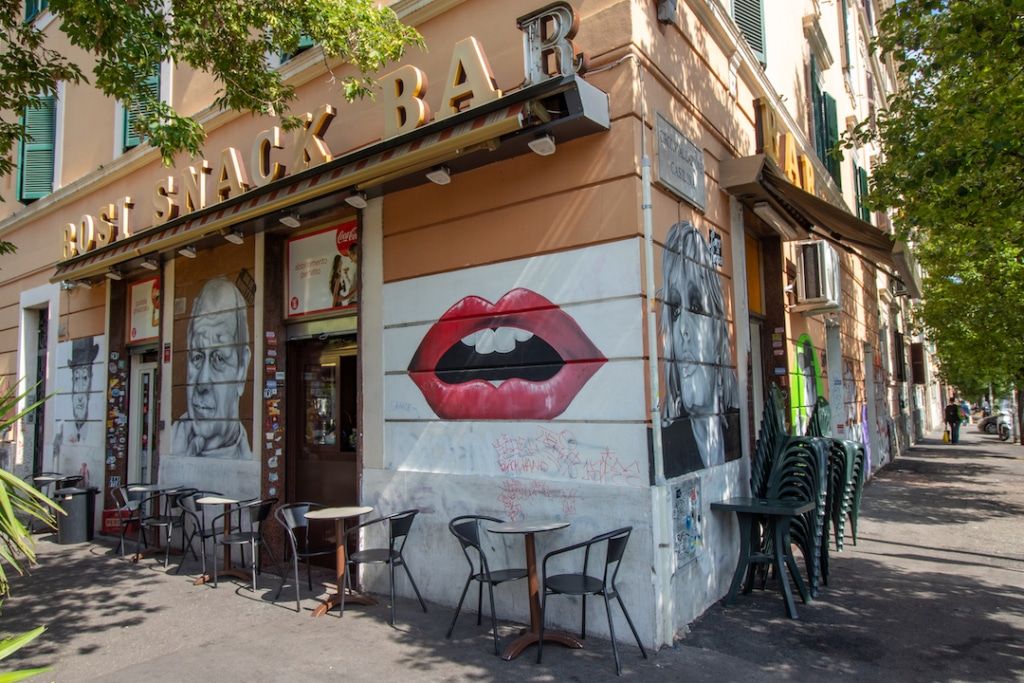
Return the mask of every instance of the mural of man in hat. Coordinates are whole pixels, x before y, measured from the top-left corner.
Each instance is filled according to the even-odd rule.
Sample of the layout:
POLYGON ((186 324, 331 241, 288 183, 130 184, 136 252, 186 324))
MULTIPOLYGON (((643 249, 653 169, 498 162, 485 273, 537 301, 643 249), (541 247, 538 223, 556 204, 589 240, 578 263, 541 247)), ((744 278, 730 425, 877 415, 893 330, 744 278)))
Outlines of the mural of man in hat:
MULTIPOLYGON (((71 373, 70 382, 71 416, 57 414, 58 427, 54 442, 54 469, 58 470, 63 449, 64 459, 69 466, 74 458, 72 451, 77 451, 79 447, 88 448, 97 445, 90 442, 90 426, 89 403, 92 390, 93 368, 101 347, 92 336, 70 341, 71 348, 66 367, 71 373)), ((101 437, 98 433, 92 440, 96 441, 101 437)), ((66 379, 60 384, 66 387, 66 379)))
POLYGON ((240 459, 253 458, 246 430, 239 418, 239 402, 244 389, 251 358, 246 302, 236 286, 224 277, 218 277, 207 281, 194 301, 187 333, 187 354, 186 412, 173 424, 172 452, 179 455, 240 459))

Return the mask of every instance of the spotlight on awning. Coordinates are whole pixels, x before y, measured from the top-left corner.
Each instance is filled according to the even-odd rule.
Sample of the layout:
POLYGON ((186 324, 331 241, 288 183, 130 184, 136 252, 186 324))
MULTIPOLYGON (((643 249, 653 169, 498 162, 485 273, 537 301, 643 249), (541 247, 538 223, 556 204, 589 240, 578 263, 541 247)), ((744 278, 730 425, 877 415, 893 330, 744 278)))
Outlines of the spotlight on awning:
POLYGON ((432 182, 438 185, 448 185, 451 181, 451 174, 450 169, 446 166, 438 166, 426 173, 426 177, 432 182))
POLYGON ((344 199, 346 202, 353 207, 359 209, 365 209, 368 203, 366 194, 362 192, 355 192, 344 199))
POLYGON ((244 237, 242 233, 237 230, 231 230, 223 234, 225 240, 236 245, 240 245, 244 243, 244 237))
POLYGON ((119 281, 123 279, 123 274, 118 268, 112 268, 106 272, 105 275, 108 279, 119 281))
POLYGON ((192 245, 188 245, 181 248, 177 251, 181 256, 192 259, 196 258, 197 253, 196 248, 192 245))
POLYGON ((554 154, 556 150, 556 143, 553 135, 549 134, 544 134, 532 140, 528 143, 529 148, 535 153, 540 156, 549 156, 554 154))
POLYGON ((152 258, 145 258, 140 264, 143 268, 151 271, 155 271, 159 269, 159 263, 156 259, 152 258))
POLYGON ((297 211, 292 211, 282 215, 279 219, 280 223, 290 228, 298 228, 301 224, 301 219, 297 211))

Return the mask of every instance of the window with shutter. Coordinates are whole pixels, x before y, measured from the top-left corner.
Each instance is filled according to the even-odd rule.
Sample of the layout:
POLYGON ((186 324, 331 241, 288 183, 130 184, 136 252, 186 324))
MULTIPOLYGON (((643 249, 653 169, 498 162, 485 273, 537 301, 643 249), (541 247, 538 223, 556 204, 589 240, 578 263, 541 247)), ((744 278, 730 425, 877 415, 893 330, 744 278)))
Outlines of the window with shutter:
POLYGON ((827 160, 827 149, 824 118, 824 106, 821 88, 819 87, 820 75, 815 57, 812 53, 810 60, 810 73, 811 107, 813 131, 812 130, 816 154, 824 164, 827 160))
POLYGON ((841 168, 842 154, 835 147, 839 141, 839 133, 836 101, 828 92, 823 92, 824 114, 826 153, 825 164, 837 186, 842 187, 841 175, 841 168))
MULTIPOLYGON (((138 130, 137 123, 141 117, 152 113, 149 103, 135 101, 129 106, 123 107, 123 150, 126 151, 142 143, 145 139, 145 135, 138 130)), ((144 81, 144 86, 154 98, 159 99, 160 95, 160 71, 158 67, 155 73, 144 81)))
POLYGON ((25 7, 25 22, 29 22, 31 21, 48 7, 48 0, 26 0, 25 7))
POLYGON ((763 6, 763 0, 733 0, 733 19, 739 29, 757 57, 762 66, 766 65, 766 51, 763 6))
POLYGON ((869 178, 866 169, 857 167, 855 163, 856 177, 857 202, 859 217, 866 222, 871 222, 871 211, 866 205, 866 200, 869 193, 869 178))
POLYGON ((280 62, 283 63, 291 59, 310 48, 315 44, 312 38, 306 35, 302 35, 297 48, 295 52, 291 53, 281 53, 280 58, 280 62))
POLYGON ((47 196, 52 190, 54 174, 55 110, 55 98, 52 94, 40 98, 39 106, 26 108, 22 118, 25 134, 20 144, 17 180, 17 194, 19 201, 24 203, 47 196))
POLYGON ((843 69, 851 69, 851 33, 849 23, 848 4, 847 0, 840 0, 840 27, 843 45, 843 69))

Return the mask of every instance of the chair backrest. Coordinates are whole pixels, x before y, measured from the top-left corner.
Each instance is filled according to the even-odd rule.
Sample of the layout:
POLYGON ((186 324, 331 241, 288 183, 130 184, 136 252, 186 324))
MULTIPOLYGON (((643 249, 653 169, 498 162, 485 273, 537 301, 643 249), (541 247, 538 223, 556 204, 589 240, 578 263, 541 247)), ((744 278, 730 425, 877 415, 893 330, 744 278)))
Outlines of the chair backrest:
POLYGON ((309 521, 305 516, 307 512, 322 508, 320 504, 312 502, 297 502, 279 506, 274 512, 275 518, 285 530, 293 549, 297 551, 300 541, 304 548, 308 548, 309 540, 308 528, 309 521))
POLYGON ((196 527, 196 531, 204 538, 208 537, 210 533, 206 526, 206 507, 197 504, 195 501, 200 498, 207 496, 218 496, 223 495, 219 492, 203 490, 197 490, 193 489, 191 494, 184 496, 180 496, 178 501, 185 515, 193 520, 196 527))
POLYGON ((133 511, 138 509, 139 500, 130 499, 126 487, 123 486, 113 489, 112 496, 119 511, 133 511))
POLYGON ((184 500, 189 499, 197 492, 197 489, 188 487, 165 492, 165 510, 167 514, 182 513, 184 510, 184 500))
POLYGON ((244 505, 242 509, 248 511, 249 531, 257 530, 270 515, 274 507, 278 503, 278 498, 275 497, 266 499, 252 501, 244 505))
POLYGON ((449 529, 459 542, 463 552, 469 563, 472 571, 477 571, 470 550, 474 550, 480 567, 480 571, 489 576, 489 569, 486 556, 483 552, 480 540, 479 524, 484 521, 496 523, 503 523, 501 519, 494 517, 482 515, 464 515, 453 518, 449 523, 449 529))
POLYGON ((827 399, 818 396, 807 426, 807 436, 818 437, 831 437, 830 407, 827 399))
POLYGON ((769 387, 765 403, 751 467, 751 479, 750 483, 751 495, 755 497, 763 497, 766 493, 769 477, 772 470, 774 457, 783 445, 787 437, 785 428, 782 391, 773 383, 769 387))
POLYGON ((405 543, 416 515, 419 513, 419 509, 411 509, 392 514, 385 518, 388 522, 389 526, 389 547, 393 550, 397 549, 400 553, 404 548, 405 543))
MULTIPOLYGON (((603 581, 608 585, 615 586, 615 580, 633 527, 627 526, 598 536, 591 540, 592 545, 606 540, 607 544, 603 581), (609 577, 609 569, 611 569, 611 574, 609 577)), ((589 546, 585 552, 589 553, 589 546)), ((587 561, 585 557, 585 566, 587 561)))

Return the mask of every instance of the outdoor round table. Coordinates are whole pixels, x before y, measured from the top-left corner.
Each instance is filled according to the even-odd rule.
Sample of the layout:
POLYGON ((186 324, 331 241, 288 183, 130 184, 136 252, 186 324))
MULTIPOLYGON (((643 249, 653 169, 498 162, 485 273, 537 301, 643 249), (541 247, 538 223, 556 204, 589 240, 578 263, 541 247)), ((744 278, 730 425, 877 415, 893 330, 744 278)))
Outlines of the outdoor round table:
POLYGON ((348 506, 323 508, 306 512, 305 517, 309 520, 333 520, 335 525, 336 545, 337 580, 337 592, 314 610, 312 616, 317 617, 325 614, 336 605, 340 605, 343 595, 346 602, 369 605, 376 604, 376 600, 369 596, 354 592, 344 595, 344 580, 347 568, 346 541, 344 523, 346 519, 356 517, 367 514, 373 511, 373 507, 367 506, 348 506))
MULTIPOLYGON (((526 553, 530 612, 530 628, 522 633, 507 645, 502 656, 507 661, 519 656, 528 646, 538 643, 540 639, 541 616, 540 603, 540 583, 538 577, 534 534, 563 529, 569 526, 569 521, 537 520, 493 524, 486 527, 490 532, 502 534, 523 534, 526 553)), ((565 632, 545 629, 543 641, 557 643, 570 648, 580 649, 584 646, 580 640, 565 632)))
MULTIPOLYGON (((223 569, 218 574, 240 578, 247 581, 251 578, 248 572, 233 568, 231 562, 231 546, 225 544, 223 569)), ((232 505, 239 504, 239 500, 227 497, 210 495, 202 497, 195 500, 196 505, 222 505, 225 513, 229 512, 232 505)), ((194 581, 194 585, 201 585, 208 582, 212 582, 213 578, 210 574, 203 574, 194 581)), ((230 532, 230 515, 226 514, 224 523, 223 536, 230 532)))

